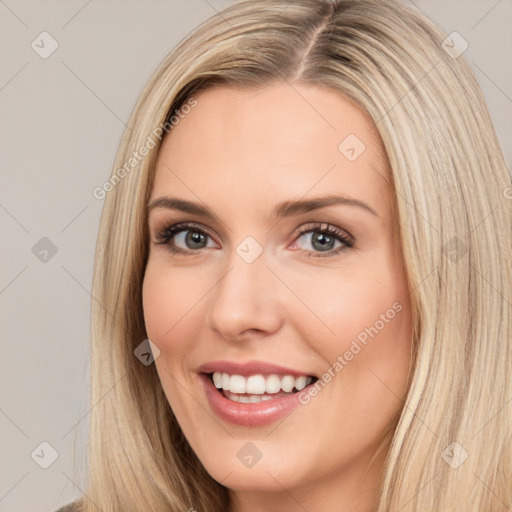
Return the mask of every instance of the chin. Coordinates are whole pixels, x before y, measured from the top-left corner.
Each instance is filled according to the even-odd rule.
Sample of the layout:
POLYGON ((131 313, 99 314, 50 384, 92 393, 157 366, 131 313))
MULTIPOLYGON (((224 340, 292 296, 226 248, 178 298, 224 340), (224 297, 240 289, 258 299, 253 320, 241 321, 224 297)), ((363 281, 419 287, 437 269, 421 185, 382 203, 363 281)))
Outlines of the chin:
POLYGON ((296 450, 295 457, 290 457, 290 449, 282 449, 269 443, 264 448, 257 440, 253 443, 252 441, 233 438, 230 443, 230 447, 222 450, 196 452, 209 475, 222 485, 236 491, 256 491, 267 492, 282 491, 283 487, 288 489, 299 485, 304 476, 296 470, 304 464, 303 459, 296 450), (253 456, 251 461, 248 454, 253 456), (257 444, 261 449, 256 448, 257 444))

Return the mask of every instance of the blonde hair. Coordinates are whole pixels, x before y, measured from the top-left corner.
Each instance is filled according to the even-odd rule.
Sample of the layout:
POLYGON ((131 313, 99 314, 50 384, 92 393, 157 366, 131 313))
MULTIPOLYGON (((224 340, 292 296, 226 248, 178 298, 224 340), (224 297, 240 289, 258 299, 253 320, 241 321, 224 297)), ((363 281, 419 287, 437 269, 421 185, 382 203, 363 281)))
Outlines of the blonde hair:
POLYGON ((134 355, 134 349, 146 338, 141 297, 142 280, 148 253, 147 206, 160 141, 130 171, 125 165, 139 148, 148 145, 148 137, 199 91, 218 83, 260 88, 274 81, 314 84, 350 97, 369 113, 382 140, 389 166, 389 184, 395 194, 402 249, 413 308, 413 361, 410 386, 393 433, 384 471, 378 512, 409 512, 446 511, 487 512, 502 510, 512 504, 512 410, 508 402, 512 388, 512 354, 511 201, 505 197, 511 181, 481 91, 465 59, 445 51, 442 44, 446 35, 418 12, 394 0, 252 0, 235 3, 204 23, 164 59, 142 92, 121 141, 103 211, 97 245, 92 304, 91 415, 87 490, 80 503, 85 512, 178 511, 224 512, 229 506, 228 490, 208 475, 182 434, 164 394, 154 365, 145 366, 134 355))

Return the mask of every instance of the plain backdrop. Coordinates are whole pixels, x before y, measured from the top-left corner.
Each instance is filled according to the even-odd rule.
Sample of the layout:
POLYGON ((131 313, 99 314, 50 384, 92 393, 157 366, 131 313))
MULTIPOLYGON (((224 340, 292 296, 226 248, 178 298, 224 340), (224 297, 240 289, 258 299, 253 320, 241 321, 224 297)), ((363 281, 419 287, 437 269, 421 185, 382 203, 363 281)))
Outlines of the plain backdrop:
MULTIPOLYGON (((1 171, 0 204, 1 247, 0 268, 1 381, 0 412, 0 512, 50 512, 80 496, 84 486, 85 454, 90 405, 88 398, 89 309, 94 250, 102 204, 91 192, 108 179, 124 125, 144 84, 165 55, 200 22, 232 2, 225 0, 86 0, 46 1, 0 0, 0 155, 1 171), (57 44, 57 49, 46 58, 42 56, 57 44)), ((457 30, 469 44, 465 54, 485 94, 509 168, 512 157, 512 30, 512 2, 508 0, 416 0, 415 4, 448 34, 457 30)))

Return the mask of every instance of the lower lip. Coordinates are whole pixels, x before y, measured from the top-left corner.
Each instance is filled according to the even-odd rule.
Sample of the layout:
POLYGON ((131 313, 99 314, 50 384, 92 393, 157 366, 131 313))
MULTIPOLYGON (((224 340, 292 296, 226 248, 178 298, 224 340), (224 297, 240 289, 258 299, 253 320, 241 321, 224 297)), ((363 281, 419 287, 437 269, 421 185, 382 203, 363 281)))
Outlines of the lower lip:
POLYGON ((212 410, 222 419, 228 422, 242 426, 252 427, 256 427, 270 424, 285 417, 301 403, 298 398, 299 393, 281 397, 270 400, 261 401, 257 403, 247 403, 235 402, 225 397, 214 385, 209 375, 201 373, 199 377, 204 387, 209 404, 212 410))

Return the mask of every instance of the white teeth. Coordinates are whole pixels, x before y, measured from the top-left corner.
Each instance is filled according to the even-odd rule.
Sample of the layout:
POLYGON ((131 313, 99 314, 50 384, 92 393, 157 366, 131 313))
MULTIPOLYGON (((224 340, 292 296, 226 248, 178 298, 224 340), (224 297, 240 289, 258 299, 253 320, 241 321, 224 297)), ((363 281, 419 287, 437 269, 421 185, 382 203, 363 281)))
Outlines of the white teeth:
POLYGON ((269 393, 276 393, 280 391, 281 389, 281 382, 280 378, 276 375, 269 375, 266 379, 266 391, 269 393))
POLYGON ((222 374, 218 373, 220 372, 215 372, 213 375, 213 381, 216 388, 222 388, 222 374))
POLYGON ((293 376, 287 375, 282 378, 281 383, 281 387, 283 391, 287 392, 291 392, 294 386, 295 380, 293 376))
POLYGON ((240 400, 240 395, 230 393, 229 391, 224 391, 225 394, 227 398, 233 401, 239 402, 240 400))
MULTIPOLYGON (((312 378, 304 375, 297 377, 290 375, 281 376, 274 374, 264 376, 260 374, 253 375, 246 377, 239 375, 232 375, 215 371, 211 377, 216 388, 239 395, 244 394, 256 395, 275 394, 281 391, 290 392, 295 389, 299 391, 311 383, 312 378)), ((264 396, 260 398, 267 400, 272 397, 264 396)), ((254 401, 249 403, 255 403, 254 401)))
POLYGON ((246 393, 255 394, 264 394, 266 391, 266 385, 265 378, 261 375, 251 375, 247 380, 246 393))
POLYGON ((233 393, 243 394, 246 393, 247 381, 245 377, 238 375, 231 375, 229 382, 229 390, 233 393))
POLYGON ((246 403, 258 403, 262 401, 271 400, 275 399, 270 395, 259 395, 255 394, 247 395, 243 395, 232 393, 228 391, 223 391, 224 395, 230 400, 235 402, 246 403))
POLYGON ((299 391, 306 387, 307 377, 303 376, 296 378, 295 381, 295 388, 299 391))

